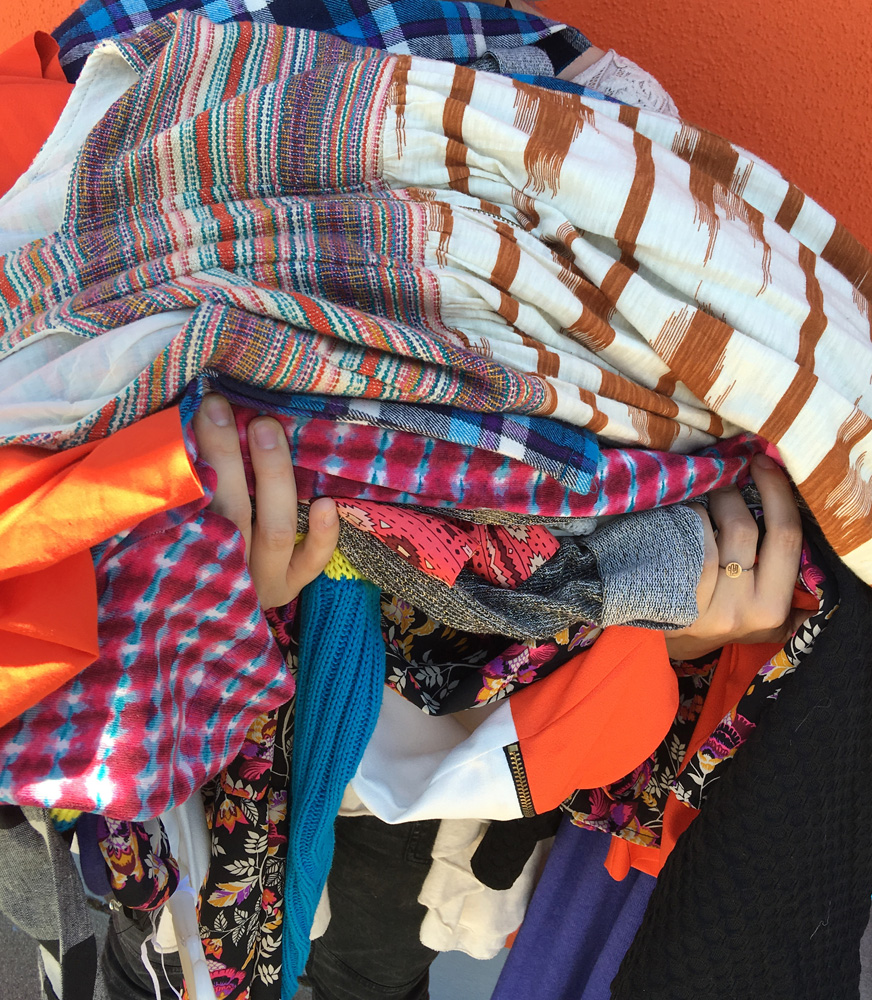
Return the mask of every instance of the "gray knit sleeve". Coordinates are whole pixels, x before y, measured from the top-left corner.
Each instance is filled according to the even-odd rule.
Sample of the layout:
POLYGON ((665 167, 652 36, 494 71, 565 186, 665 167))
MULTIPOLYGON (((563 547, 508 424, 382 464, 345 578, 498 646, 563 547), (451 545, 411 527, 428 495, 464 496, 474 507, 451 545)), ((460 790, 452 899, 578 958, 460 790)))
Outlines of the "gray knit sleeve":
POLYGON ((701 518, 687 506, 677 505, 615 517, 579 541, 594 554, 602 584, 602 624, 646 624, 657 623, 687 626, 697 618, 696 589, 701 575, 704 556, 704 536, 701 518))
MULTIPOLYGON (((339 549, 365 577, 386 592, 401 597, 437 621, 467 632, 505 635, 524 640, 549 638, 581 620, 603 625, 628 624, 657 629, 690 624, 696 617, 695 593, 703 562, 703 534, 700 518, 686 507, 677 506, 618 516, 585 536, 562 538, 560 550, 514 589, 502 589, 464 567, 452 587, 414 567, 373 535, 340 521, 339 549)), ((506 521, 501 512, 453 512, 485 523, 506 521)), ((305 504, 300 506, 299 521, 302 531, 307 523, 305 504)))

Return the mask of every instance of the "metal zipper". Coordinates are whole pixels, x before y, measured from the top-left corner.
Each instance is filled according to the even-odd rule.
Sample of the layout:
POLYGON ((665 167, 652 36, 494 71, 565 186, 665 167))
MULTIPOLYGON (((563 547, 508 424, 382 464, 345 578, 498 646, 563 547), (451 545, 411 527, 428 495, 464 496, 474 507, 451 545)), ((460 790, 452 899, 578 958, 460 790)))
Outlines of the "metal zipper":
POLYGON ((517 742, 503 747, 508 762, 523 816, 529 818, 536 814, 519 744, 517 742))

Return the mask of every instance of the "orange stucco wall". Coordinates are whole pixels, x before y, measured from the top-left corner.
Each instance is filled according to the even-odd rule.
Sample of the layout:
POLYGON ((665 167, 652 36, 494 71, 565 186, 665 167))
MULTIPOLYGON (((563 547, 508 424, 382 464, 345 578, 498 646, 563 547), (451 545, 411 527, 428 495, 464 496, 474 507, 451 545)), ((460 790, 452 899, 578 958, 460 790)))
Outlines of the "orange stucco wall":
MULTIPOLYGON (((768 160, 833 213, 868 246, 872 247, 872 17, 867 0, 793 0, 780 3, 764 0, 606 0, 591 4, 576 0, 542 0, 541 9, 550 16, 579 25, 594 42, 604 48, 613 47, 648 68, 672 94, 684 116, 743 145, 768 160)), ((34 28, 52 29, 80 0, 0 0, 0 51, 34 28)))
POLYGON ((38 30, 50 31, 55 27, 71 12, 79 6, 82 0, 0 0, 0 51, 4 50, 26 35, 38 30))
POLYGON ((674 98, 683 116, 720 134, 762 156, 835 215, 865 244, 872 248, 872 10, 867 2, 852 0, 636 0, 544 0, 540 7, 546 15, 578 25, 598 46, 617 49, 653 73, 674 98))

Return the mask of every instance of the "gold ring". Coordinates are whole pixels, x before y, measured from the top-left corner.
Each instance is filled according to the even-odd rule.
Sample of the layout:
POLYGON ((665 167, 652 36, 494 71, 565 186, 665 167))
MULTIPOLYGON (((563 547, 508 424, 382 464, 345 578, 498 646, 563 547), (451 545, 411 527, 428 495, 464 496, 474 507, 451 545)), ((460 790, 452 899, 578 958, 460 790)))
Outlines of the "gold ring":
POLYGON ((727 577, 733 579, 739 577, 742 573, 749 572, 755 567, 752 567, 745 569, 737 562, 734 561, 720 567, 725 570, 727 577))

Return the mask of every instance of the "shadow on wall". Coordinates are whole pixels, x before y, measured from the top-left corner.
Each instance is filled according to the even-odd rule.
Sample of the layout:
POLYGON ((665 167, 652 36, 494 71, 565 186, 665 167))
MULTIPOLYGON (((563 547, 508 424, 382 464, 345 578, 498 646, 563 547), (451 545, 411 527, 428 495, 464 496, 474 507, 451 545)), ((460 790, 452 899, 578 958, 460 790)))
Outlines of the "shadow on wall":
POLYGON ((869 164, 872 159, 872 19, 868 4, 845 0, 797 0, 775 5, 766 0, 601 0, 593 6, 574 0, 548 0, 539 6, 545 15, 575 24, 601 48, 614 48, 653 73, 674 98, 684 118, 720 134, 765 159, 838 218, 866 247, 872 247, 872 186, 869 182, 869 164))

